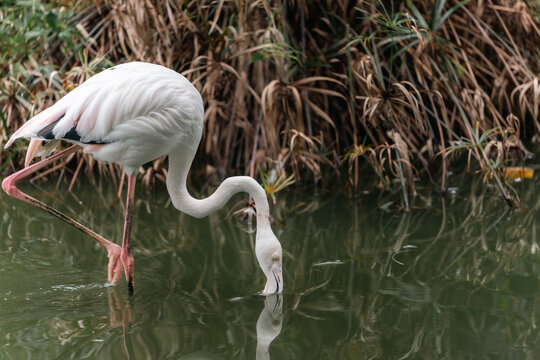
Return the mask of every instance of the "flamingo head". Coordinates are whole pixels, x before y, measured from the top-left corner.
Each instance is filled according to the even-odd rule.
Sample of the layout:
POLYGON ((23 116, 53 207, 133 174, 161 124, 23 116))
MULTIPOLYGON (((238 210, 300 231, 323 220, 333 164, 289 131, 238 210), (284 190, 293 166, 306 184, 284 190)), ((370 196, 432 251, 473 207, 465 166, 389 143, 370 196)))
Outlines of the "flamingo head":
POLYGON ((257 236, 256 247, 255 252, 260 266, 267 279, 265 287, 261 295, 277 294, 282 293, 283 289, 282 260, 282 248, 280 243, 271 230, 269 231, 264 231, 261 235, 258 231, 257 236))

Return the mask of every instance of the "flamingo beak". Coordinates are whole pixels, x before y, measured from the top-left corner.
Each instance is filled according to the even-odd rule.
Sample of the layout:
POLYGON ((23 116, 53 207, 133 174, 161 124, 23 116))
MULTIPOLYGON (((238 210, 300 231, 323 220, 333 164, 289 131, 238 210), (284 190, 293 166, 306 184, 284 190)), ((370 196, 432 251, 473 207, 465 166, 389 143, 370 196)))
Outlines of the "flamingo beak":
POLYGON ((282 267, 280 263, 274 263, 266 274, 267 280, 265 287, 262 293, 262 295, 278 294, 282 293, 283 289, 283 282, 282 267))

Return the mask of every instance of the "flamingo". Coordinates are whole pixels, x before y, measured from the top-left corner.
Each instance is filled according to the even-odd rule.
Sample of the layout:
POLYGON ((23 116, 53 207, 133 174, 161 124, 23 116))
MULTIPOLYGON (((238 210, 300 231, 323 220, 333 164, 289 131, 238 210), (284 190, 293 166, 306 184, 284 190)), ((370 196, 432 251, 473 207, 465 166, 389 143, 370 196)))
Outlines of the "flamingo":
POLYGON ((266 284, 261 294, 265 295, 283 292, 282 248, 270 225, 269 207, 265 191, 254 179, 248 176, 236 176, 225 179, 211 196, 204 199, 195 199, 189 193, 186 185, 188 173, 202 136, 204 112, 203 102, 200 93, 184 76, 163 66, 141 62, 132 62, 114 66, 93 76, 48 108, 31 118, 13 134, 6 144, 7 149, 17 138, 30 138, 25 160, 25 168, 5 178, 2 183, 3 190, 9 195, 46 211, 77 228, 101 244, 108 251, 108 282, 115 286, 121 277, 123 267, 129 292, 134 293, 134 259, 131 252, 131 228, 136 176, 141 165, 164 155, 168 155, 169 165, 166 184, 172 203, 177 210, 200 219, 219 209, 236 193, 247 192, 255 202, 257 224, 255 252, 259 265, 266 277, 266 284), (123 238, 121 247, 99 235, 71 218, 19 190, 16 186, 17 182, 49 164, 76 151, 80 147, 98 160, 120 164, 127 176, 128 183, 123 238), (61 139, 73 144, 66 149, 51 156, 61 139), (46 157, 40 161, 30 165, 35 156, 46 157))

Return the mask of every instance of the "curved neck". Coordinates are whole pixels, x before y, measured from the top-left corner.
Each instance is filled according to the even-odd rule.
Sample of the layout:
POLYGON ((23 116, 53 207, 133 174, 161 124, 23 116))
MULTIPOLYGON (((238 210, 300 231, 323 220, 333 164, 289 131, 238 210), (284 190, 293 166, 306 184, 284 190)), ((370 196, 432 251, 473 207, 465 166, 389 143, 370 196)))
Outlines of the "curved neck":
POLYGON ((245 192, 252 196, 255 202, 257 214, 257 228, 266 227, 270 227, 269 216, 269 207, 265 191, 253 178, 246 176, 238 176, 226 178, 212 195, 204 199, 196 199, 191 196, 187 189, 187 177, 194 155, 193 150, 182 147, 177 149, 169 154, 169 167, 166 184, 173 204, 178 210, 195 217, 199 218, 204 217, 222 208, 231 197, 240 192, 245 192))

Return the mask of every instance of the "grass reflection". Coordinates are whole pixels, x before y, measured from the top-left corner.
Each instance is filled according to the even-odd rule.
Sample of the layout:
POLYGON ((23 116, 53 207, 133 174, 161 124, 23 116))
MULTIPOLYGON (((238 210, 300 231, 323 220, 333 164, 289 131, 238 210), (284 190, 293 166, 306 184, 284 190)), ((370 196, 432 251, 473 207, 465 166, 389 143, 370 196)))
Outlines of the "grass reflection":
MULTIPOLYGON (((505 358, 516 356, 528 358, 536 352, 538 333, 535 323, 538 297, 538 261, 535 223, 538 205, 534 186, 524 187, 522 198, 530 199, 529 208, 516 213, 506 211, 495 197, 478 195, 479 184, 460 187, 460 195, 455 199, 434 198, 428 200, 433 203, 429 211, 383 214, 379 211, 367 211, 364 204, 340 210, 341 201, 334 201, 324 213, 328 220, 317 219, 317 212, 304 215, 312 217, 311 223, 324 224, 329 235, 314 241, 306 239, 312 259, 341 259, 345 265, 304 269, 306 260, 298 261, 297 273, 308 272, 309 276, 296 277, 295 322, 324 322, 327 329, 332 322, 336 327, 321 334, 309 334, 309 339, 322 342, 327 355, 338 354, 344 358, 407 358, 420 355, 429 358, 505 358), (343 247, 339 258, 336 253, 336 244, 343 247), (337 334, 328 339, 327 334, 337 334)), ((385 203, 385 199, 364 199, 367 204, 385 203)), ((292 253, 304 254, 306 250, 295 249, 293 244, 292 253)), ((308 329, 313 327, 296 323, 299 328, 308 329)))
MULTIPOLYGON (((285 293, 278 306, 269 306, 270 299, 251 297, 265 284, 253 253, 254 228, 232 214, 246 203, 239 195, 236 205, 200 221, 177 212, 169 203, 165 192, 139 196, 135 207, 134 240, 136 292, 129 299, 122 283, 116 288, 105 288, 107 255, 90 240, 55 219, 2 196, 1 200, 0 287, 1 357, 10 358, 186 358, 192 357, 297 359, 418 358, 463 359, 476 358, 534 358, 540 338, 537 327, 539 266, 536 222, 540 204, 534 183, 524 184, 518 189, 526 207, 513 213, 482 184, 457 176, 451 185, 457 188, 455 196, 441 198, 426 191, 414 200, 426 209, 406 213, 389 211, 389 195, 367 194, 353 202, 337 195, 322 195, 312 199, 292 192, 273 205, 274 227, 284 247, 285 293)), ((59 191, 47 201, 110 239, 120 239, 122 228, 122 204, 112 187, 80 183, 71 195, 59 191)), ((49 189, 31 188, 31 192, 43 194, 49 189)))

